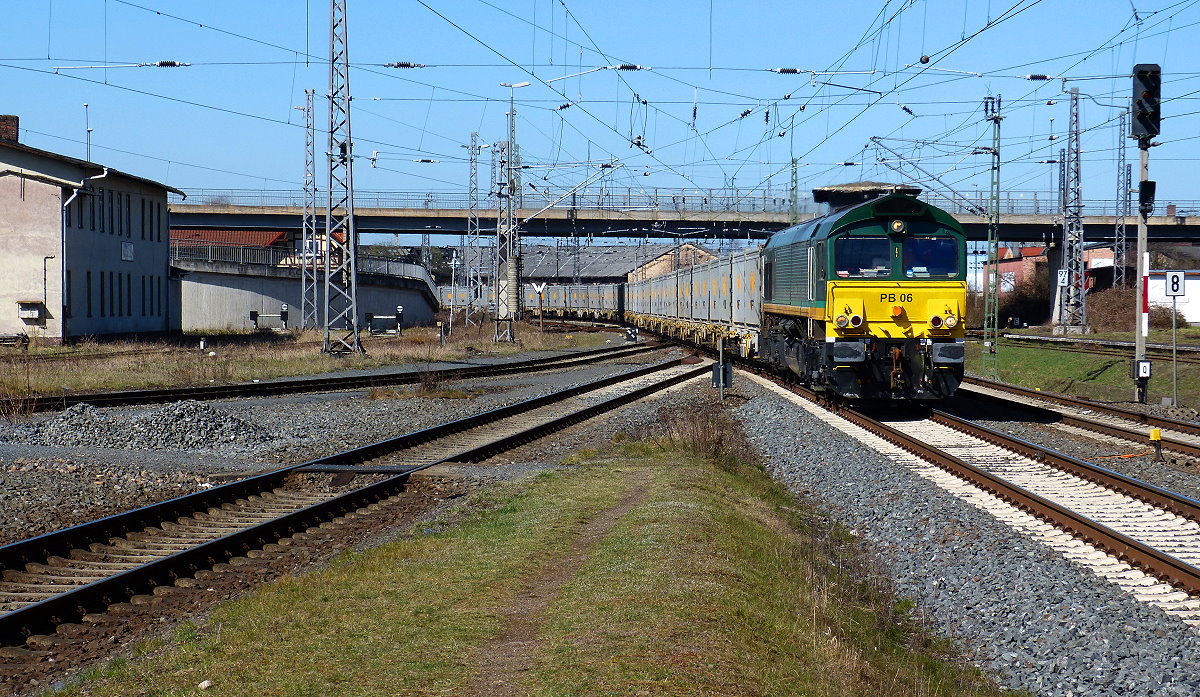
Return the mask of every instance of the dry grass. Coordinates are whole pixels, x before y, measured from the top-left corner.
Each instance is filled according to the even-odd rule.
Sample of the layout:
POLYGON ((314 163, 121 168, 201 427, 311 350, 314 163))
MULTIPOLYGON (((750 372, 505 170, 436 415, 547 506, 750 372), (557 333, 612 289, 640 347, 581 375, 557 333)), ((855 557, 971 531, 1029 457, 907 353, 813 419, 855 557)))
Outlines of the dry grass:
POLYGON ((35 346, 27 352, 13 350, 0 353, 0 397, 61 394, 65 391, 76 392, 217 384, 424 362, 457 361, 486 355, 501 356, 522 352, 600 345, 608 337, 598 334, 568 335, 538 332, 536 327, 522 322, 517 328, 518 343, 492 343, 492 326, 458 328, 443 347, 433 327, 408 328, 401 337, 364 337, 365 356, 334 357, 320 352, 322 336, 316 331, 286 334, 230 334, 207 337, 205 351, 198 349, 198 337, 185 348, 156 343, 82 341, 70 347, 35 346))

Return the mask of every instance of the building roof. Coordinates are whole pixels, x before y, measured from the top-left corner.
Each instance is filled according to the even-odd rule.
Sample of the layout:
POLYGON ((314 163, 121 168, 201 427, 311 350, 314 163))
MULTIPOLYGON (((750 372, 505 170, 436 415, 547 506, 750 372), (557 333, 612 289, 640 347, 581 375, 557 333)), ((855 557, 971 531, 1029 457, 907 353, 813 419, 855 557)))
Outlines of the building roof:
POLYGON ((102 174, 107 170, 110 174, 117 174, 128 179, 160 187, 169 192, 177 194, 186 198, 186 193, 168 185, 152 180, 134 175, 99 164, 36 148, 18 142, 6 141, 0 141, 0 148, 5 148, 49 159, 77 167, 87 172, 93 172, 92 176, 102 174))
POLYGON ((289 231, 255 229, 249 230, 223 230, 179 228, 170 228, 170 240, 171 244, 182 246, 234 246, 267 247, 287 238, 289 231))

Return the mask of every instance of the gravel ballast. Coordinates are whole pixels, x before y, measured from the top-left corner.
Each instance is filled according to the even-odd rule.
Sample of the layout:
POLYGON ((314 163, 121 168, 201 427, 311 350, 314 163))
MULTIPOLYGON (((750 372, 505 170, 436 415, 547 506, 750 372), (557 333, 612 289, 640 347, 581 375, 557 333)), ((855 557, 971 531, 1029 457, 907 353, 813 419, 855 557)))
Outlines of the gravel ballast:
POLYGON ((752 398, 735 410, 774 477, 828 510, 863 539, 903 594, 917 602, 917 615, 929 621, 939 633, 955 638, 973 660, 1003 685, 1041 695, 1062 696, 1200 695, 1200 633, 1162 612, 1141 603, 1045 547, 1022 536, 988 514, 937 488, 874 450, 824 424, 797 405, 744 379, 739 389, 752 398))
POLYGON ((101 408, 80 404, 58 414, 39 415, 24 423, 0 422, 0 489, 6 515, 0 518, 0 545, 207 488, 244 475, 313 459, 628 371, 639 364, 666 360, 662 352, 564 370, 441 385, 474 394, 466 399, 420 397, 372 399, 363 391, 341 392, 205 402, 188 401, 162 405, 101 408))

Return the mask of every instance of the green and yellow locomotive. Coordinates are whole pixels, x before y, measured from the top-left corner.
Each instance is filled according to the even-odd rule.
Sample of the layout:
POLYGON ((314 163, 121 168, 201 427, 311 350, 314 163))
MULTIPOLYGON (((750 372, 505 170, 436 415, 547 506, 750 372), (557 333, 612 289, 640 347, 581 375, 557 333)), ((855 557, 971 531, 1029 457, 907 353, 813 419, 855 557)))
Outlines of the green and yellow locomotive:
POLYGON ((846 398, 937 399, 952 395, 963 378, 966 295, 966 247, 963 229, 948 213, 916 199, 914 190, 847 190, 832 187, 823 198, 820 188, 813 193, 837 208, 835 212, 774 234, 763 250, 763 299, 758 351, 760 358, 783 370, 794 372, 810 385, 846 398), (860 200, 847 206, 846 196, 860 200))

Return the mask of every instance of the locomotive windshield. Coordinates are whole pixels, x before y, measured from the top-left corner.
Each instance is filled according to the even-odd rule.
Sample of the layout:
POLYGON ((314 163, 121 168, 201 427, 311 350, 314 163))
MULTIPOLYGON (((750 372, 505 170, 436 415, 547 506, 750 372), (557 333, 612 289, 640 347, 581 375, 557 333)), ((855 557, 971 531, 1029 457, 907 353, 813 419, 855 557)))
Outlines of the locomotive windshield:
POLYGON ((891 275, 891 241, 885 237, 844 236, 836 240, 835 251, 835 260, 836 276, 843 278, 863 278, 886 277, 891 275))
POLYGON ((958 246, 954 238, 942 236, 936 237, 909 237, 903 241, 902 259, 905 276, 909 278, 942 278, 958 276, 959 264, 958 246))

